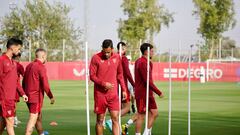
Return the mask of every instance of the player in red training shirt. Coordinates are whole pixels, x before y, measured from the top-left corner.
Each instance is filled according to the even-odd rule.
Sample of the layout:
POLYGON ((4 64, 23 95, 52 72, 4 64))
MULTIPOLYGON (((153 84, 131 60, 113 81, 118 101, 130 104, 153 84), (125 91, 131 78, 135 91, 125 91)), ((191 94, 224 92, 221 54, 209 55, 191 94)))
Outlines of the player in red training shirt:
MULTIPOLYGON (((19 85, 21 81, 21 77, 25 76, 24 75, 24 69, 23 65, 20 64, 21 53, 19 53, 19 54, 13 57, 13 61, 14 59, 17 64, 17 69, 18 79, 19 85)), ((17 116, 17 112, 15 112, 14 122, 14 126, 17 127, 17 125, 21 123, 21 121, 19 121, 17 116)), ((16 95, 16 100, 15 100, 17 104, 20 100, 19 97, 20 97, 20 93, 17 92, 16 95)))
POLYGON ((118 118, 119 114, 119 107, 118 86, 118 82, 120 82, 121 87, 122 85, 123 97, 125 100, 126 96, 126 88, 123 77, 123 73, 121 59, 119 55, 115 53, 113 53, 113 44, 111 40, 107 39, 103 41, 102 46, 102 51, 99 53, 94 55, 92 58, 90 65, 90 78, 94 83, 94 112, 95 112, 97 116, 96 125, 96 135, 103 135, 103 122, 105 117, 105 113, 107 109, 109 110, 113 125, 113 134, 115 135, 119 135, 120 131, 119 130, 119 122, 118 118))
MULTIPOLYGON (((131 74, 129 67, 129 61, 127 57, 126 58, 127 46, 124 42, 119 42, 117 46, 118 51, 120 54, 120 45, 122 49, 121 53, 122 59, 123 73, 125 85, 128 86, 128 82, 134 89, 135 83, 131 74)), ((121 116, 123 116, 127 114, 130 110, 130 106, 131 96, 129 88, 127 91, 127 96, 126 100, 122 100, 122 105, 121 116)), ((128 121, 127 123, 122 125, 122 135, 127 135, 128 133, 128 127, 136 121, 137 117, 137 116, 135 113, 128 121)), ((131 99, 134 100, 136 99, 131 99)), ((134 107, 134 104, 133 105, 134 107)))
POLYGON ((25 94, 19 82, 18 83, 17 66, 16 61, 12 60, 12 57, 19 54, 22 46, 22 41, 18 39, 14 38, 12 38, 8 40, 7 45, 7 50, 0 58, 0 135, 3 132, 5 125, 7 130, 8 135, 15 135, 14 130, 14 120, 16 104, 15 103, 16 95, 17 91, 19 92, 21 96, 23 96, 25 103, 28 99, 28 98, 25 94))
POLYGON ((140 48, 142 55, 135 63, 135 95, 138 113, 138 118, 136 122, 136 130, 135 128, 136 135, 140 135, 141 133, 142 123, 143 125, 146 111, 148 111, 149 111, 148 126, 146 130, 145 128, 144 135, 146 135, 151 134, 151 130, 154 122, 156 119, 158 115, 157 105, 155 100, 154 97, 153 92, 157 94, 159 97, 163 97, 163 95, 161 91, 155 86, 153 82, 152 75, 153 66, 152 62, 150 62, 150 66, 149 73, 150 74, 149 79, 149 106, 148 110, 146 108, 146 95, 147 75, 147 64, 148 52, 147 50, 149 46, 150 48, 150 52, 149 56, 151 60, 152 56, 153 56, 153 47, 151 44, 147 43, 143 43, 140 48))
POLYGON ((42 49, 37 49, 35 53, 36 59, 27 66, 26 69, 23 80, 23 87, 26 93, 29 98, 29 102, 28 100, 27 105, 28 106, 30 115, 29 114, 29 119, 27 124, 26 131, 25 135, 31 135, 35 126, 39 135, 44 135, 43 131, 42 122, 42 115, 41 110, 43 103, 44 95, 44 91, 50 99, 51 100, 51 104, 54 104, 55 100, 49 86, 47 74, 46 69, 44 65, 45 64, 47 59, 47 55, 46 50, 42 49))

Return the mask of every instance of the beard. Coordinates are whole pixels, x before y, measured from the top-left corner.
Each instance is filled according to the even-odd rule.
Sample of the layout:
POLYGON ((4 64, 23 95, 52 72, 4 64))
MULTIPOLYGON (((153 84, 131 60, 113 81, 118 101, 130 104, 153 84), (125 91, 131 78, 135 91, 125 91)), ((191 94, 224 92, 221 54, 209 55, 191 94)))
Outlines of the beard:
POLYGON ((44 65, 46 62, 46 60, 44 60, 43 63, 44 65))
POLYGON ((13 53, 12 56, 14 58, 18 56, 20 54, 16 53, 18 54, 13 53))

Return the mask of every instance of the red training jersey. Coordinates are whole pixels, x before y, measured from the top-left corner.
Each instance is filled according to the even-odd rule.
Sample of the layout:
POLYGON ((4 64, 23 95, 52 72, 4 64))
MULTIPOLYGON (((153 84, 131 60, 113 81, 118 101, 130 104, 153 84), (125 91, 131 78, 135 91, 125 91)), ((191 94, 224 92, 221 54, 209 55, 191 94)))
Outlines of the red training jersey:
POLYGON ((38 60, 34 60, 36 61, 30 63, 26 68, 26 69, 23 80, 23 87, 28 97, 28 103, 39 103, 43 102, 44 95, 44 91, 50 99, 53 98, 53 95, 50 89, 47 76, 46 69, 42 62, 38 60))
POLYGON ((113 94, 118 94, 118 82, 119 82, 122 88, 122 91, 127 91, 126 86, 124 82, 123 76, 123 72, 122 65, 120 57, 117 53, 112 53, 111 57, 108 59, 104 59, 103 53, 101 52, 99 53, 94 55, 92 58, 90 65, 90 78, 94 83, 94 93, 113 94), (114 88, 111 90, 106 91, 105 88, 106 82, 108 82, 112 84, 114 84, 114 88))
MULTIPOLYGON (((19 64, 21 63, 16 61, 17 65, 17 69, 18 79, 19 86, 21 83, 20 84, 21 80, 21 77, 25 76, 24 75, 24 69, 23 65, 19 64)), ((19 101, 20 94, 18 91, 16 94, 16 101, 19 102, 20 100, 19 101)))
POLYGON ((9 58, 5 53, 4 55, 0 56, 0 101, 5 100, 14 100, 16 99, 16 95, 17 91, 19 92, 21 96, 25 94, 18 80, 17 67, 17 63, 13 60, 9 58))
MULTIPOLYGON (((147 57, 146 59, 143 55, 142 57, 138 59, 135 63, 135 97, 138 98, 146 97, 146 93, 147 79, 147 57)), ((153 66, 152 62, 150 62, 149 77, 149 97, 153 97, 153 92, 160 96, 162 93, 155 85, 153 82, 152 75, 153 66)))

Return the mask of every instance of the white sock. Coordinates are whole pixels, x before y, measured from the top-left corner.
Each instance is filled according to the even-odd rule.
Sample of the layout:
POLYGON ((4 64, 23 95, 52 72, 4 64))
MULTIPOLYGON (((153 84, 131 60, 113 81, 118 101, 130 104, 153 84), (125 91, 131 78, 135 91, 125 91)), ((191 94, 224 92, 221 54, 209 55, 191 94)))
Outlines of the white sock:
POLYGON ((18 120, 16 115, 14 118, 14 124, 17 125, 18 124, 18 120))
POLYGON ((44 135, 44 132, 40 134, 40 135, 44 135))
POLYGON ((144 135, 148 135, 147 129, 145 127, 143 134, 144 135))
POLYGON ((103 124, 104 128, 106 126, 105 124, 106 120, 105 122, 105 118, 104 116, 103 124))
POLYGON ((135 135, 141 135, 141 133, 135 133, 135 135))
POLYGON ((151 135, 151 132, 152 128, 148 129, 145 129, 143 135, 151 135))
POLYGON ((133 124, 133 120, 131 119, 129 119, 127 123, 127 125, 129 125, 133 124))
POLYGON ((149 133, 149 135, 151 135, 152 128, 148 129, 149 133))
POLYGON ((152 131, 152 127, 149 129, 147 129, 151 132, 152 131))

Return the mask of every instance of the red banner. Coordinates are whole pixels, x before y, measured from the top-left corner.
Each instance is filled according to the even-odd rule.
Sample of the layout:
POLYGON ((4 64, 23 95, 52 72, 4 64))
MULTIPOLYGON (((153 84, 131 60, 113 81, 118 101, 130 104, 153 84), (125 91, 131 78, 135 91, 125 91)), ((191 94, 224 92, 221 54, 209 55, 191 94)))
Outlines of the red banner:
MULTIPOLYGON (((196 81, 200 81, 201 76, 202 77, 206 80, 211 81, 233 82, 240 81, 240 63, 210 63, 207 67, 207 63, 191 63, 190 73, 191 79, 191 80, 196 81)), ((83 62, 48 62, 46 65, 48 76, 50 80, 84 80, 85 78, 85 63, 83 62)), ((189 72, 188 67, 188 63, 172 63, 171 75, 173 81, 187 81, 189 72)), ((168 81, 169 79, 169 75, 170 70, 169 67, 169 63, 154 63, 153 68, 153 78, 154 80, 163 81, 168 81)), ((24 62, 23 64, 25 67, 28 63, 24 62)))

